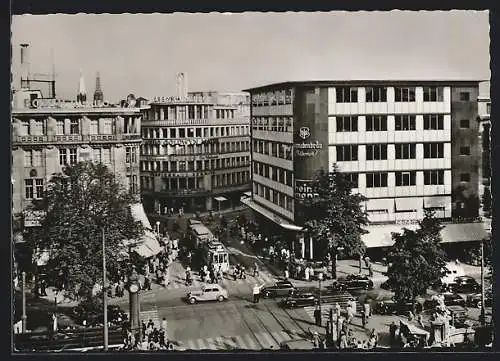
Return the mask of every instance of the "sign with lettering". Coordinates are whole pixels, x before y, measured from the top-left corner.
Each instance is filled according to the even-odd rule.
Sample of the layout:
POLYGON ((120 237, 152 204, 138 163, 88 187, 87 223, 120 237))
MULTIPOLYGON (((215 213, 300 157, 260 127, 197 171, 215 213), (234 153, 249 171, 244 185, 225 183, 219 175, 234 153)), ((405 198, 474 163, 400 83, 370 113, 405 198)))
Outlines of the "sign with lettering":
POLYGON ((314 183, 316 182, 313 180, 295 180, 295 199, 299 200, 310 199, 314 198, 319 197, 319 195, 315 190, 314 183))
POLYGON ((311 157, 316 155, 323 148, 323 144, 317 141, 313 142, 311 142, 305 143, 306 142, 299 143, 295 143, 294 146, 294 154, 299 157, 311 157))
POLYGON ((27 227, 40 227, 42 226, 42 222, 46 215, 46 212, 42 210, 27 210, 23 212, 24 226, 27 227))

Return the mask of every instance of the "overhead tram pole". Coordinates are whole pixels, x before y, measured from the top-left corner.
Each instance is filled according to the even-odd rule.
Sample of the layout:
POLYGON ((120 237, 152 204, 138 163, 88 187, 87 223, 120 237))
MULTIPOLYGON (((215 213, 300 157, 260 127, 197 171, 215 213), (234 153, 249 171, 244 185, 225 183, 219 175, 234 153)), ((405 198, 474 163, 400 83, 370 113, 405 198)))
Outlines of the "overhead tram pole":
POLYGON ((108 351, 108 322, 107 307, 107 303, 106 270, 106 266, 105 243, 105 239, 104 226, 102 229, 102 246, 103 262, 102 266, 103 270, 103 298, 104 326, 103 330, 104 334, 103 333, 104 339, 104 351, 108 351))

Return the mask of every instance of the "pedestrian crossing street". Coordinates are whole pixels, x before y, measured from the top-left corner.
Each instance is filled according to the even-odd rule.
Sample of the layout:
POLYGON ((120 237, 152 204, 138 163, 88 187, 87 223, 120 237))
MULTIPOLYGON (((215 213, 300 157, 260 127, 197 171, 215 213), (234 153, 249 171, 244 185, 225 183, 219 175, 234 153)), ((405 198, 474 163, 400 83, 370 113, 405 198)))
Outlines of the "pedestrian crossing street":
POLYGON ((276 331, 272 332, 247 333, 243 335, 225 336, 221 336, 210 338, 200 339, 202 338, 179 341, 171 341, 174 345, 175 350, 185 351, 188 350, 229 350, 240 349, 251 350, 274 349, 279 349, 282 342, 298 339, 301 339, 297 331, 276 331))

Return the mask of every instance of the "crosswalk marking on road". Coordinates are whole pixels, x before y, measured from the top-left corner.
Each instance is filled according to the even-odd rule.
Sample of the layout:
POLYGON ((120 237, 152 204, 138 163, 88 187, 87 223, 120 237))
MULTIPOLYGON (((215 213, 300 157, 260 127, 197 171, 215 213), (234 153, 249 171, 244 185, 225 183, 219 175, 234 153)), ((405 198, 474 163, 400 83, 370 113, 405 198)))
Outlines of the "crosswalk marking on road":
POLYGON ((272 349, 278 349, 281 342, 283 342, 300 338, 297 335, 297 331, 290 332, 282 331, 274 331, 272 332, 248 333, 243 335, 227 336, 223 336, 201 339, 201 338, 175 342, 173 343, 178 345, 175 349, 184 351, 189 350, 216 350, 245 349, 249 350, 272 349))

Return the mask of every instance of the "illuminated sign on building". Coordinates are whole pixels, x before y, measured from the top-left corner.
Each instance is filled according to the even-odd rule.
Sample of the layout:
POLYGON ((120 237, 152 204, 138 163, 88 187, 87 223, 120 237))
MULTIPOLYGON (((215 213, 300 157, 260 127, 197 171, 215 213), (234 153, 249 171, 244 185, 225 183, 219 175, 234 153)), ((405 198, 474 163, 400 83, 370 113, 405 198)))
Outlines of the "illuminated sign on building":
POLYGON ((314 186, 315 181, 313 180, 295 180, 295 199, 299 200, 310 199, 314 198, 319 197, 319 194, 315 191, 314 186))

